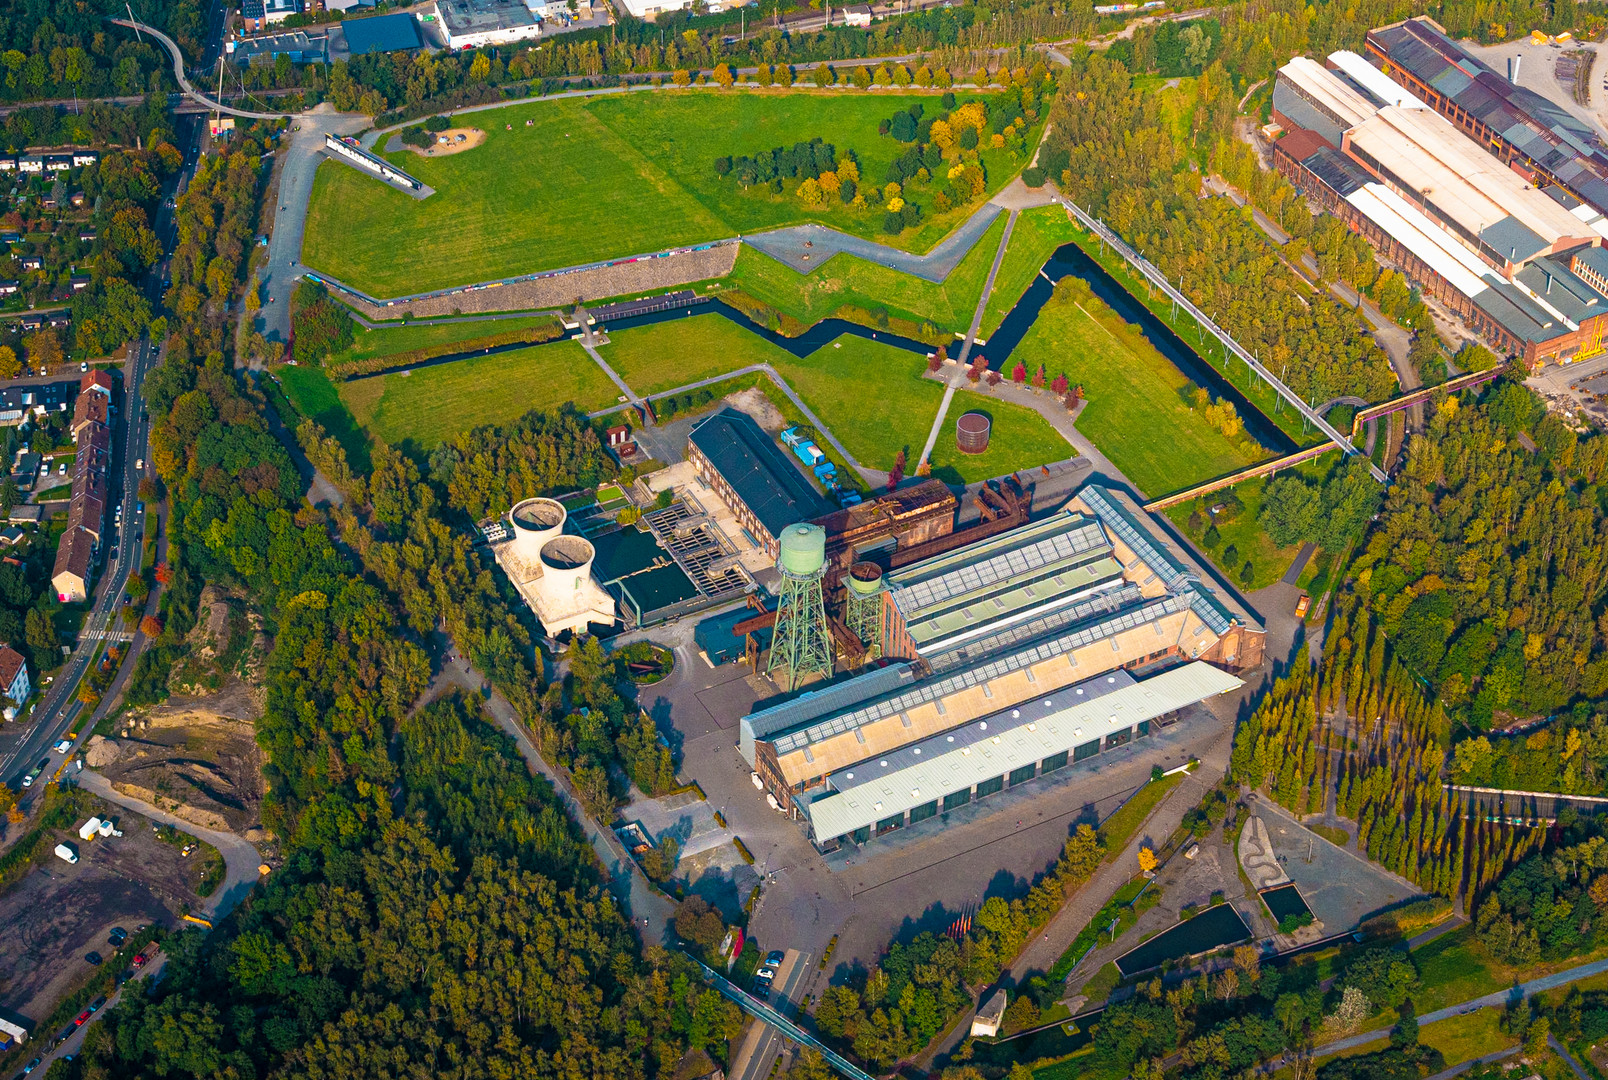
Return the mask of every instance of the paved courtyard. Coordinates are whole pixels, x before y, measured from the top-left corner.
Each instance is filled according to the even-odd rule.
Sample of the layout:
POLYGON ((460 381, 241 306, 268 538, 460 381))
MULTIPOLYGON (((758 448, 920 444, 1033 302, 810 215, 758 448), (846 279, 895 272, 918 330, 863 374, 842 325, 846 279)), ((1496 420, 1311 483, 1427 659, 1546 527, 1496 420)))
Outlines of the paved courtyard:
POLYGON ((1262 814, 1278 865, 1296 885, 1327 934, 1347 932, 1375 913, 1422 895, 1415 885, 1355 853, 1338 847, 1297 823, 1286 811, 1262 797, 1251 796, 1253 811, 1262 814))
POLYGON ((693 790, 655 799, 639 799, 619 810, 619 820, 639 825, 653 844, 667 836, 673 838, 679 847, 677 866, 671 880, 719 908, 729 921, 737 919, 748 896, 761 879, 758 871, 743 858, 735 843, 735 831, 718 823, 715 808, 693 790))

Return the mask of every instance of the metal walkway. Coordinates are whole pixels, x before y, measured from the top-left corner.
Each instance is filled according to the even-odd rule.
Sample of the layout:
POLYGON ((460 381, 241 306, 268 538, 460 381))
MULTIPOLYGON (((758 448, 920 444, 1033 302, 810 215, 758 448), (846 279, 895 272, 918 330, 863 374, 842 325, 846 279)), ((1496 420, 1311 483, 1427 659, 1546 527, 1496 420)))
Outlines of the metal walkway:
POLYGON ((744 992, 694 957, 694 961, 702 971, 706 981, 750 1015, 774 1028, 785 1037, 799 1044, 818 1051, 833 1068, 849 1080, 876 1080, 855 1066, 772 1008, 744 992))
MULTIPOLYGON (((1254 357, 1169 282, 1159 270, 1118 236, 1106 225, 1063 196, 1059 199, 1083 226, 1119 253, 1153 285, 1165 293, 1171 301, 1186 311, 1197 323, 1221 342, 1226 349, 1245 363, 1247 367, 1289 402, 1311 423, 1347 455, 1357 454, 1361 451, 1347 438, 1330 424, 1310 405, 1269 371, 1254 357)), ((1388 477, 1382 469, 1370 463, 1370 471, 1376 481, 1386 484, 1388 477)))

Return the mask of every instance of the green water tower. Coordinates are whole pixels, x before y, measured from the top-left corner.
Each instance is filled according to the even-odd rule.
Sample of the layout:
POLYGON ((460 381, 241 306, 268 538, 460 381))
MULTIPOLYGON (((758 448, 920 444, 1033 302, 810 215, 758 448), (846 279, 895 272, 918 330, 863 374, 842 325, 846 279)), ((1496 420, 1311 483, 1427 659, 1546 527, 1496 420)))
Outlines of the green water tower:
POLYGON ((881 567, 871 561, 860 561, 853 564, 846 579, 846 601, 845 620, 847 627, 867 648, 867 660, 880 654, 882 613, 884 587, 881 567))
POLYGON ((781 576, 781 587, 767 672, 774 677, 779 670, 782 674, 778 681, 788 690, 796 689, 803 677, 813 672, 829 679, 833 672, 831 633, 826 617, 822 586, 826 564, 825 552, 826 534, 820 526, 800 523, 786 527, 779 538, 778 570, 781 576))

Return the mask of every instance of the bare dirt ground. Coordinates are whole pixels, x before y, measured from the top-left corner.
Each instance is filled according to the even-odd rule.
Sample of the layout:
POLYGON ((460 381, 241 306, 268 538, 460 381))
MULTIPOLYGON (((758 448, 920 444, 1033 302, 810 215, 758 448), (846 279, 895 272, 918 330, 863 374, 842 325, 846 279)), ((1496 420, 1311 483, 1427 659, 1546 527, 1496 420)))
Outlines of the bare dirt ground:
POLYGON ((485 132, 477 128, 460 128, 454 127, 435 134, 436 141, 424 148, 408 146, 410 150, 422 157, 433 158, 454 155, 477 147, 482 144, 485 138, 485 132), (457 141, 460 135, 464 137, 462 142, 457 141), (446 143, 440 142, 443 138, 448 139, 446 143))
POLYGON ((260 827, 263 755, 254 738, 253 722, 261 713, 256 689, 231 676, 218 692, 200 697, 175 697, 157 708, 127 712, 120 720, 126 721, 113 738, 91 737, 86 756, 91 767, 100 768, 116 788, 205 827, 235 832, 250 839, 250 831, 260 827))
POLYGON ((725 403, 747 414, 766 430, 773 433, 779 432, 787 425, 787 421, 762 390, 750 388, 726 396, 725 403))
POLYGON ((0 999, 0 1012, 42 1022, 60 998, 90 973, 84 954, 92 950, 111 956, 106 936, 115 925, 132 933, 139 924, 177 925, 183 906, 200 900, 195 891, 203 865, 196 854, 183 858, 180 846, 160 839, 146 818, 99 804, 118 824, 125 836, 81 842, 74 831, 60 831, 51 842, 72 842, 81 856, 76 865, 52 858, 0 897, 0 999))

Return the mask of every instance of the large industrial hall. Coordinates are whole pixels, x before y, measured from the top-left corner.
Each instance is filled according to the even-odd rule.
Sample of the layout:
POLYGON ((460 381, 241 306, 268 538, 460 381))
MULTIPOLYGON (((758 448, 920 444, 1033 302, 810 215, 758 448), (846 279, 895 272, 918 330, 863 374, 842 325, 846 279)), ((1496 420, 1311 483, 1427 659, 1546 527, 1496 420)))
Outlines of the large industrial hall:
MULTIPOLYGON (((1151 734, 1153 724, 1173 722, 1181 710, 1242 686, 1234 672, 1260 665, 1265 634, 1258 621, 1121 491, 1090 483, 1060 511, 886 572, 865 560, 854 564, 843 599, 847 618, 867 633, 866 645, 882 657, 881 665, 819 686, 740 720, 739 750, 778 807, 808 825, 813 842, 824 851, 856 845, 1069 767, 1151 734), (875 620, 855 616, 855 607, 877 611, 875 620)), ((795 525, 782 536, 783 603, 776 618, 776 639, 809 649, 810 626, 827 621, 818 581, 825 573, 822 529, 795 525)))

